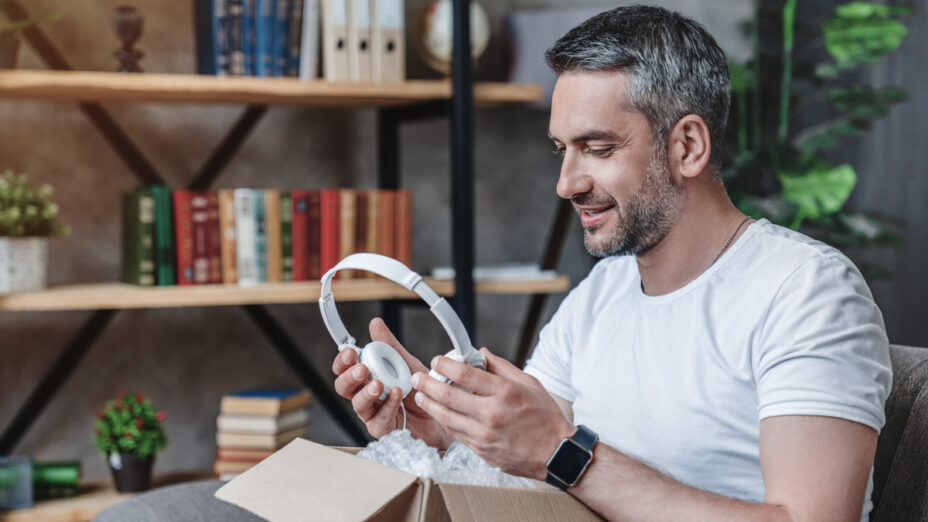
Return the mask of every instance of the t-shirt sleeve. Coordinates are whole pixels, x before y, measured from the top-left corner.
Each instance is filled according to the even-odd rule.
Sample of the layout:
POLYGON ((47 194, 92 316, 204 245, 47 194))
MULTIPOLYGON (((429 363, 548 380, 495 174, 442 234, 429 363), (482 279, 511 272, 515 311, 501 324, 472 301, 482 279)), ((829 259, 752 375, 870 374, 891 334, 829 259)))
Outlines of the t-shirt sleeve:
POLYGON ((885 422, 884 405, 891 388, 892 374, 887 337, 882 317, 862 276, 848 259, 836 251, 825 251, 805 260, 784 280, 771 304, 753 359, 758 398, 758 418, 786 415, 817 415, 841 418, 861 423, 879 431, 885 422))
POLYGON ((525 372, 537 378, 547 391, 570 402, 574 402, 575 394, 571 382, 571 351, 573 335, 571 325, 576 322, 571 320, 575 310, 571 303, 576 301, 578 293, 582 292, 585 285, 581 283, 566 296, 551 319, 542 329, 539 335, 539 340, 532 354, 525 367, 525 372))

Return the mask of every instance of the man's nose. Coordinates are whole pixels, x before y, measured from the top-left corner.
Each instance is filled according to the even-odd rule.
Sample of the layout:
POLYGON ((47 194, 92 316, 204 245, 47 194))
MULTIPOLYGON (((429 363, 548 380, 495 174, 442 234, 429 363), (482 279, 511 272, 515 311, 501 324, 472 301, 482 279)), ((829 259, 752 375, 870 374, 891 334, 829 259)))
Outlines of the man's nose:
POLYGON ((560 173, 556 188, 557 194, 564 199, 572 199, 575 195, 586 193, 592 190, 592 180, 590 175, 585 171, 582 160, 576 152, 569 150, 564 153, 561 166, 560 173))

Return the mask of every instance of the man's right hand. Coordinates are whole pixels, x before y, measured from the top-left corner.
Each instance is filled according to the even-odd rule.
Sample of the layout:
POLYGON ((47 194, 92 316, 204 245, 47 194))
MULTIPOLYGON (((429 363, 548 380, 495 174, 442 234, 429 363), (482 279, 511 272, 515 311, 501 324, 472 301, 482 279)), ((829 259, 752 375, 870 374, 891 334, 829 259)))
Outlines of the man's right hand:
MULTIPOLYGON (((378 380, 367 381, 369 374, 367 367, 357 363, 358 354, 352 349, 345 349, 338 354, 333 363, 333 370, 337 377, 335 381, 335 390, 341 396, 351 401, 354 411, 365 424, 370 434, 377 439, 395 430, 402 428, 403 414, 399 407, 402 395, 400 388, 392 389, 384 402, 378 399, 383 390, 383 383, 378 380)), ((415 404, 414 395, 418 392, 412 391, 403 402, 406 410, 406 426, 413 436, 438 449, 446 449, 452 440, 451 436, 430 416, 415 404)), ((413 374, 420 372, 429 372, 427 368, 417 359, 407 352, 380 318, 374 318, 369 325, 371 340, 384 342, 392 347, 403 357, 413 374)))

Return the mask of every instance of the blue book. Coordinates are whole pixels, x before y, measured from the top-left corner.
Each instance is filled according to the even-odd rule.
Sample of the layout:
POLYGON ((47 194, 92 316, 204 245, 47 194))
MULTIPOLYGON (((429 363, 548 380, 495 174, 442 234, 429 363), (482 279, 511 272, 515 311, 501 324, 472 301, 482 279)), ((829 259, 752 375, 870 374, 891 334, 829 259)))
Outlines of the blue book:
POLYGON ((194 0, 194 17, 197 70, 198 74, 214 75, 221 74, 228 74, 229 68, 229 57, 226 0, 194 0))
POLYGON ((289 65, 290 32, 290 18, 292 7, 292 0, 276 0, 276 15, 274 24, 273 41, 272 47, 274 56, 273 71, 273 76, 285 76, 289 65))
POLYGON ((229 74, 236 76, 240 76, 244 75, 245 62, 243 22, 244 15, 243 8, 243 0, 227 0, 228 4, 227 17, 227 26, 228 42, 230 55, 229 74))
POLYGON ((273 36, 276 17, 276 6, 277 0, 255 0, 255 52, 256 56, 255 71, 255 75, 261 77, 273 76, 273 36))
POLYGON ((289 30, 289 47, 287 55, 288 62, 284 75, 291 77, 300 77, 300 57, 302 44, 303 22, 304 0, 291 0, 291 10, 289 30))
POLYGON ((256 275, 255 280, 258 282, 268 282, 267 236, 267 222, 266 215, 265 194, 263 190, 253 190, 254 226, 254 246, 256 266, 256 275))
POLYGON ((255 75, 256 60, 255 37, 255 31, 256 17, 255 8, 256 0, 242 0, 242 20, 244 63, 244 75, 249 76, 255 75))

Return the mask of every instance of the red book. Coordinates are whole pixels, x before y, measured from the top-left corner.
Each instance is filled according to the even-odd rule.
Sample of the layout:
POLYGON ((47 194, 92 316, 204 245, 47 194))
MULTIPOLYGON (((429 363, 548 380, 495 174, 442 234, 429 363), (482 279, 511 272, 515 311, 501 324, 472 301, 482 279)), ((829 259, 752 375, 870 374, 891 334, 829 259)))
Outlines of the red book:
POLYGON ((219 214, 219 197, 216 191, 207 192, 208 211, 207 232, 208 252, 210 272, 210 283, 219 284, 223 283, 222 276, 222 239, 219 214))
POLYGON ((367 246, 368 238, 367 226, 368 222, 368 197, 365 191, 361 190, 355 192, 356 202, 355 231, 355 244, 354 253, 368 252, 367 246))
POLYGON ((176 280, 178 285, 194 285, 193 272, 193 261, 194 251, 190 202, 191 192, 184 190, 174 190, 172 194, 175 230, 176 260, 176 280))
POLYGON ((339 206, 341 194, 339 189, 325 189, 321 191, 320 204, 320 270, 323 274, 336 265, 339 260, 339 223, 340 219, 339 206))
POLYGON ((313 190, 309 192, 308 209, 307 232, 307 272, 309 280, 320 280, 323 274, 321 268, 321 191, 317 190, 313 190))
POLYGON ((395 191, 387 190, 380 190, 377 222, 378 229, 377 240, 377 253, 389 257, 394 257, 395 245, 396 224, 395 215, 395 191))
POLYGON ((205 284, 211 282, 210 269, 209 240, 208 236, 209 206, 206 192, 191 192, 190 207, 193 235, 193 278, 195 284, 205 284))
POLYGON ((308 210, 309 190, 293 189, 291 193, 292 210, 291 229, 291 241, 293 276, 293 281, 309 281, 308 272, 308 220, 309 214, 308 210))
POLYGON ((412 203, 411 192, 408 190, 403 189, 395 191, 395 258, 409 267, 412 267, 412 233, 411 229, 412 223, 412 203))

